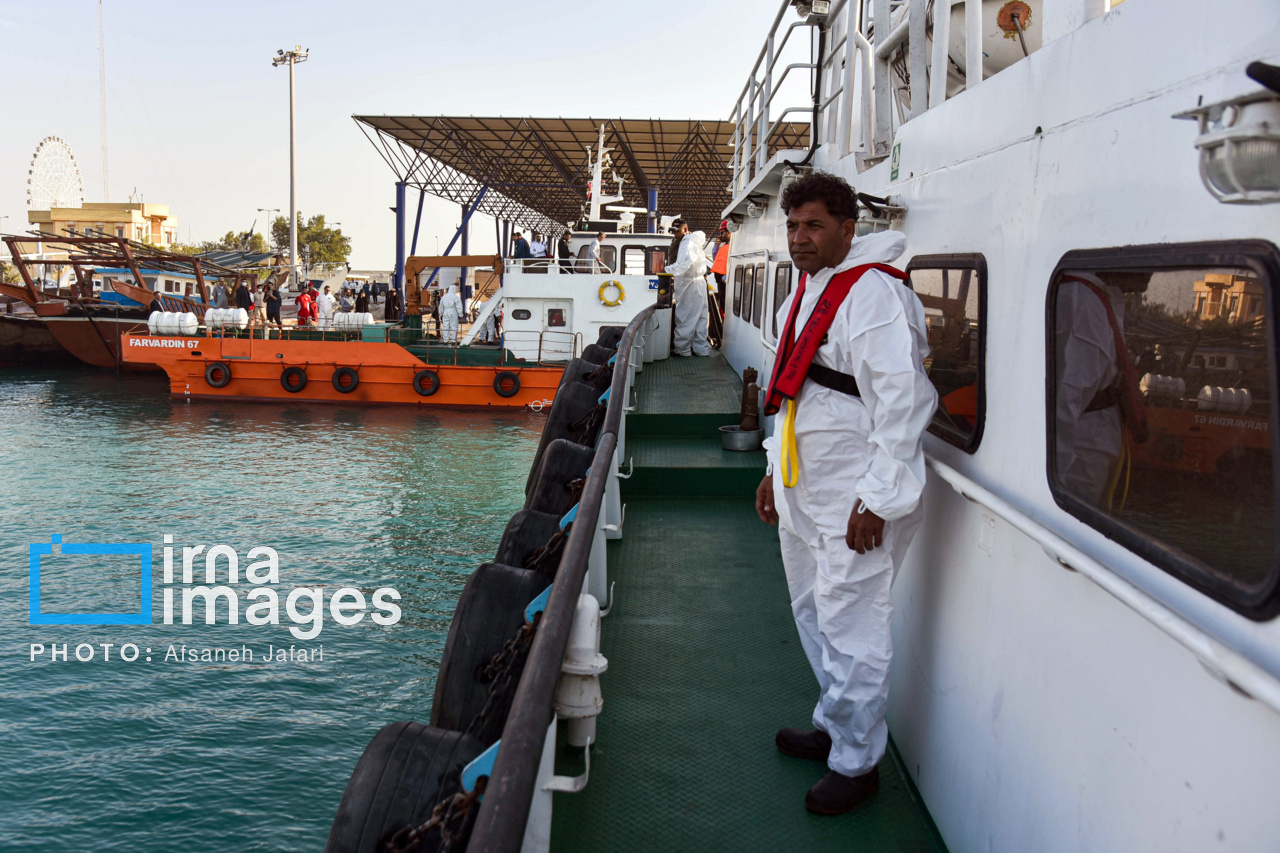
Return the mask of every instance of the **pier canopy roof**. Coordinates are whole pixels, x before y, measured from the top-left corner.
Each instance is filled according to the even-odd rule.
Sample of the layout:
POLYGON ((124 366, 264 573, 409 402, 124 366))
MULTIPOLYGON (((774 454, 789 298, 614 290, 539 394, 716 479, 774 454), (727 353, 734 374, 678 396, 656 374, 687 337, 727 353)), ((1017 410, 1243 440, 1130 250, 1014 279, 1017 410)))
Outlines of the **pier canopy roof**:
MULTIPOLYGON (((665 215, 683 215, 695 229, 712 231, 729 201, 730 167, 734 149, 734 122, 658 119, 536 118, 422 116, 354 116, 355 120, 402 183, 468 207, 484 191, 476 210, 554 235, 583 217, 591 175, 587 170, 587 149, 595 149, 603 125, 605 145, 611 148, 612 167, 604 173, 604 194, 616 194, 615 173, 624 179, 620 206, 647 208, 648 190, 658 190, 658 210, 665 215)), ((780 125, 771 138, 771 149, 808 147, 808 123, 780 125)))

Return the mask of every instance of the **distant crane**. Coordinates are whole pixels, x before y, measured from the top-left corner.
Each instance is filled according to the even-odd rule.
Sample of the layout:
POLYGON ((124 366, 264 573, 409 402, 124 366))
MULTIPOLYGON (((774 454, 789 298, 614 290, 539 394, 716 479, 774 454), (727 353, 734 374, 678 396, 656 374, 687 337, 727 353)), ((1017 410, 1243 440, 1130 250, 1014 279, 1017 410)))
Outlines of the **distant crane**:
POLYGON ((103 198, 104 203, 110 201, 108 173, 107 102, 105 71, 105 52, 103 14, 103 0, 98 0, 98 43, 100 87, 100 114, 102 157, 103 198))

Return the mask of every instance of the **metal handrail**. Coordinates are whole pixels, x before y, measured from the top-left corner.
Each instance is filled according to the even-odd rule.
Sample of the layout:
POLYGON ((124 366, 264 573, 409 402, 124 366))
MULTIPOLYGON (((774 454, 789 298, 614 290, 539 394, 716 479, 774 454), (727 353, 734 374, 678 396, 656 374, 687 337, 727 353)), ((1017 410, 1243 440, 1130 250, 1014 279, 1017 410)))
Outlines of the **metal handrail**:
POLYGON ((634 340, 641 326, 652 316, 656 306, 650 306, 641 311, 627 327, 619 343, 606 414, 574 522, 571 527, 551 592, 527 659, 503 732, 499 749, 468 849, 472 853, 513 853, 521 849, 532 800, 535 794, 546 735, 553 715, 553 698, 586 573, 621 427, 634 340))

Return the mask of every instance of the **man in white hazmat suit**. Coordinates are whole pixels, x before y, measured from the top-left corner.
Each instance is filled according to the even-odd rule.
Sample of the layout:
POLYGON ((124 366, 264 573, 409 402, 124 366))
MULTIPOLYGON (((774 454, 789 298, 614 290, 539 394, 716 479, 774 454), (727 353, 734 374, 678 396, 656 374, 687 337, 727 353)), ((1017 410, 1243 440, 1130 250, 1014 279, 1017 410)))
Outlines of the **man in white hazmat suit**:
POLYGON ((706 276, 711 264, 705 253, 705 233, 698 231, 686 235, 680 244, 677 261, 666 266, 665 271, 674 275, 675 316, 674 321, 673 354, 677 356, 708 356, 711 350, 708 340, 708 300, 706 276))
POLYGON ((445 295, 440 299, 439 312, 441 327, 441 337, 443 342, 456 342, 460 317, 463 309, 461 299, 454 286, 450 286, 445 295))
POLYGON ((778 310, 779 354, 765 411, 783 405, 767 443, 769 470, 756 492, 757 511, 764 522, 779 525, 780 545, 800 640, 818 683, 820 696, 812 718, 813 730, 781 729, 776 736, 778 750, 797 757, 826 760, 830 771, 806 794, 805 807, 818 814, 843 814, 876 793, 879 783, 877 766, 887 746, 886 710, 891 649, 891 584, 921 520, 920 498, 926 480, 921 438, 937 406, 937 395, 922 366, 929 349, 922 303, 888 264, 905 250, 905 238, 897 232, 884 232, 854 239, 857 198, 847 182, 817 171, 791 184, 783 196, 791 258, 807 278, 778 310))
POLYGON ((332 295, 329 286, 324 286, 322 294, 316 299, 316 307, 318 319, 318 325, 320 329, 331 329, 333 325, 333 319, 335 312, 337 301, 332 295))

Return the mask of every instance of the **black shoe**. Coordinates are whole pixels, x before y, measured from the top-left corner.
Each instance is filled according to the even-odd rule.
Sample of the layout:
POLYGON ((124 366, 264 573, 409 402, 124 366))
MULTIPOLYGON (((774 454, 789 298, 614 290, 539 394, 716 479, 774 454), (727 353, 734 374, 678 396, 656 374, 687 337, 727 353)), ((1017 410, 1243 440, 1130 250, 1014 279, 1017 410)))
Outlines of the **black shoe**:
POLYGON ((805 806, 808 811, 822 815, 838 815, 850 811, 876 794, 879 788, 878 766, 865 773, 854 778, 830 771, 810 789, 805 798, 805 806))
POLYGON ((827 760, 832 744, 831 738, 826 732, 819 730, 803 730, 791 728, 783 728, 778 731, 775 740, 778 750, 787 755, 799 758, 817 760, 827 760))

